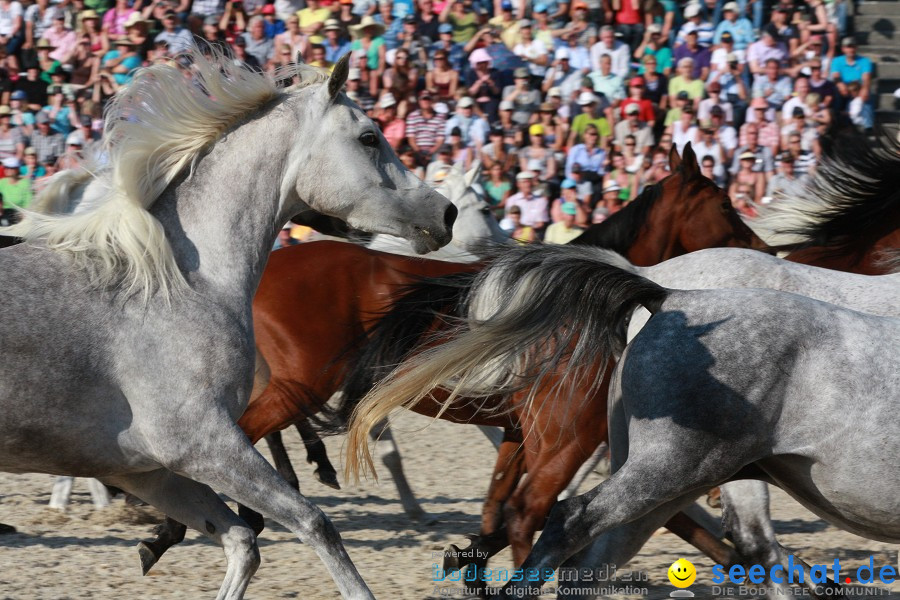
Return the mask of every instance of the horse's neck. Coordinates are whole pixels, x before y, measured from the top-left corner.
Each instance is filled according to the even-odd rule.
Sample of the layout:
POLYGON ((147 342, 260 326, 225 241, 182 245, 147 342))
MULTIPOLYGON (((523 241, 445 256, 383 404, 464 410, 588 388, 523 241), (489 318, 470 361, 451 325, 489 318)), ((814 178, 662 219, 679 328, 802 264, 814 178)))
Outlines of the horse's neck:
POLYGON ((176 260, 190 286, 201 294, 214 294, 220 302, 248 304, 257 286, 282 219, 289 218, 278 214, 287 144, 279 144, 278 136, 287 134, 266 130, 264 137, 258 137, 259 122, 252 122, 229 134, 226 141, 217 143, 210 152, 199 160, 191 175, 184 174, 171 185, 150 210, 164 226, 176 260), (268 139, 267 144, 253 143, 254 139, 268 139))

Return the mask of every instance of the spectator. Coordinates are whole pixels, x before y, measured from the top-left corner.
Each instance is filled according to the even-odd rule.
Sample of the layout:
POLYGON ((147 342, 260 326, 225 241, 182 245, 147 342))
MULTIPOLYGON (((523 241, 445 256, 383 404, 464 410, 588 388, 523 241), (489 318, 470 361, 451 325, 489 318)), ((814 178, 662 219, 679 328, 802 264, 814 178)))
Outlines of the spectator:
POLYGON ((462 46, 453 41, 453 27, 448 23, 443 23, 438 27, 439 37, 438 41, 433 44, 430 52, 432 57, 435 57, 439 51, 443 51, 447 58, 449 68, 455 71, 459 74, 463 68, 465 57, 465 53, 462 46))
POLYGON ((737 161, 739 166, 729 189, 729 194, 732 198, 739 199, 747 199, 753 203, 759 203, 765 191, 766 181, 766 177, 765 173, 755 170, 754 166, 757 160, 757 155, 753 152, 749 150, 745 150, 738 156, 737 161), (741 194, 743 194, 746 198, 741 198, 741 194), (742 184, 747 187, 741 188, 742 184))
POLYGON ((410 145, 417 154, 420 164, 427 164, 428 160, 437 147, 444 143, 445 119, 434 111, 433 97, 430 91, 425 90, 419 94, 419 108, 411 113, 407 118, 407 137, 410 145))
POLYGON ((555 59, 552 65, 548 70, 541 86, 541 90, 545 93, 551 88, 555 87, 559 89, 564 102, 571 102, 572 95, 578 88, 583 77, 582 73, 571 66, 570 61, 571 53, 567 47, 562 47, 556 50, 555 59))
POLYGON ((24 156, 25 143, 24 137, 20 128, 11 126, 11 110, 9 106, 4 105, 0 107, 0 159, 13 158, 20 159, 24 156))
POLYGON ((377 118, 380 127, 385 138, 393 149, 397 150, 405 138, 406 130, 406 125, 405 121, 397 117, 397 102, 392 93, 388 92, 382 96, 379 102, 380 113, 377 118))
POLYGON ((595 184, 599 184, 605 171, 606 153, 599 145, 599 131, 595 124, 591 123, 586 125, 583 136, 583 143, 577 144, 571 147, 568 153, 566 163, 566 177, 573 178, 573 167, 578 164, 581 178, 595 184))
POLYGON ((635 58, 641 59, 641 65, 638 70, 638 74, 644 74, 646 68, 652 68, 657 72, 666 76, 670 75, 673 63, 672 52, 665 43, 662 33, 662 26, 655 24, 651 24, 648 28, 641 45, 638 46, 634 53, 635 58), (650 58, 654 59, 648 63, 648 62, 650 58))
POLYGON ((469 95, 474 98, 476 105, 483 115, 491 118, 497 114, 501 90, 497 82, 497 74, 491 69, 492 61, 490 56, 484 48, 477 48, 470 54, 469 61, 471 67, 467 82, 467 90, 469 95))
POLYGON ((48 161, 52 157, 57 157, 63 154, 65 149, 64 142, 64 137, 61 133, 50 130, 50 117, 46 112, 42 111, 37 113, 36 119, 36 131, 32 134, 31 141, 32 147, 36 150, 37 161, 42 164, 48 161))
POLYGON ((551 181, 556 175, 557 166, 553 150, 546 147, 544 139, 544 126, 538 122, 529 127, 528 134, 529 144, 518 153, 521 171, 531 170, 536 173, 539 180, 544 182, 551 181))
POLYGON ((728 33, 734 44, 734 49, 738 51, 745 51, 755 39, 752 23, 741 12, 737 2, 729 1, 724 4, 723 9, 723 19, 716 27, 713 43, 717 45, 722 43, 724 34, 728 33))
POLYGON ((237 63, 242 64, 247 68, 254 71, 262 72, 262 66, 254 55, 248 53, 246 49, 247 45, 246 39, 242 36, 238 36, 234 41, 233 46, 235 59, 237 63))
POLYGON ((789 20, 793 9, 789 4, 779 3, 774 9, 771 14, 771 22, 765 29, 769 30, 774 38, 785 45, 789 56, 795 56, 799 42, 799 33, 789 20))
POLYGON ((383 25, 385 29, 383 35, 385 42, 385 46, 388 51, 396 49, 400 44, 399 40, 403 27, 403 19, 394 18, 394 5, 392 0, 380 0, 378 7, 378 13, 373 17, 375 21, 383 25))
MULTIPOLYGON (((379 79, 386 68, 385 48, 383 34, 385 29, 383 25, 377 22, 370 16, 365 16, 358 25, 351 28, 351 33, 354 39, 351 45, 351 50, 356 54, 366 57, 366 67, 379 79)), ((303 19, 301 18, 301 30, 303 30, 303 19)))
POLYGON ((416 26, 416 18, 412 13, 403 18, 403 26, 398 37, 398 44, 397 51, 402 48, 408 52, 410 66, 416 68, 420 73, 424 73, 427 69, 427 49, 430 45, 430 40, 423 39, 417 31, 416 26))
POLYGON ((449 63, 447 50, 440 48, 434 54, 434 68, 426 73, 426 88, 430 90, 436 99, 441 102, 451 102, 455 100, 459 82, 459 71, 452 68, 449 63))
POLYGON ((780 74, 780 66, 778 61, 770 58, 766 62, 764 72, 755 76, 752 93, 755 98, 765 98, 769 108, 767 115, 770 120, 774 120, 776 113, 792 94, 793 90, 793 84, 791 78, 780 74))
POLYGON ((459 128, 463 145, 474 148, 477 154, 487 141, 490 129, 488 123, 482 118, 474 114, 474 100, 468 96, 463 96, 457 104, 457 110, 453 117, 448 120, 445 127, 445 133, 448 134, 454 128, 459 128))
POLYGON ((628 97, 620 105, 620 117, 625 118, 627 107, 637 104, 639 119, 646 123, 653 123, 656 118, 656 114, 653 103, 649 100, 643 97, 644 87, 644 79, 641 77, 634 77, 629 81, 628 88, 628 97))
POLYGON ((405 118, 410 100, 415 97, 416 87, 419 77, 419 70, 411 66, 409 53, 406 49, 401 47, 394 52, 393 65, 385 71, 383 78, 383 89, 392 94, 397 100, 397 111, 401 118, 405 118))
POLYGON ((531 21, 524 19, 520 22, 519 31, 520 37, 518 42, 513 48, 513 53, 522 59, 527 63, 527 67, 532 79, 532 84, 538 84, 543 80, 546 73, 549 62, 547 49, 540 40, 533 39, 531 21))
POLYGON ((22 178, 32 182, 32 188, 34 187, 33 184, 36 180, 46 175, 46 170, 43 165, 39 164, 37 160, 35 148, 30 147, 25 150, 24 157, 24 163, 20 168, 20 175, 22 178))
MULTIPOLYGON (((277 35, 273 39, 273 44, 275 48, 289 47, 289 51, 292 57, 301 56, 305 61, 309 56, 310 45, 309 37, 300 31, 299 22, 299 18, 295 13, 286 18, 285 23, 285 31, 277 35)), ((332 28, 336 27, 340 33, 341 29, 336 20, 331 19, 326 22, 324 29, 326 36, 326 58, 331 62, 336 62, 333 55, 329 56, 329 52, 330 48, 329 44, 331 40, 328 35, 329 23, 332 28)), ((341 47, 342 52, 341 56, 349 50, 349 43, 345 42, 341 47)))
POLYGON ((807 118, 811 118, 817 107, 810 105, 809 88, 809 79, 802 75, 794 80, 794 88, 792 97, 787 100, 782 106, 780 112, 780 123, 787 124, 793 117, 794 110, 799 107, 807 118))
POLYGON ((539 108, 539 119, 538 123, 543 127, 542 135, 544 143, 547 147, 555 151, 561 150, 566 137, 566 128, 557 115, 557 110, 552 102, 544 102, 539 108))
POLYGON ((518 207, 521 212, 521 224, 532 228, 536 233, 543 229, 549 219, 547 199, 543 196, 535 194, 533 190, 534 175, 528 171, 521 171, 516 178, 518 192, 509 197, 506 203, 508 218, 513 207, 518 207))
POLYGON ((424 169, 418 164, 415 151, 407 144, 399 148, 397 152, 399 157, 404 166, 415 174, 420 179, 424 180, 424 169))
POLYGON ((684 8, 684 16, 687 20, 679 30, 675 42, 675 48, 685 43, 689 33, 696 31, 698 36, 698 43, 702 46, 707 47, 712 44, 715 31, 712 23, 703 19, 701 13, 698 3, 692 2, 684 8))
POLYGON ((594 71, 589 74, 594 92, 601 94, 607 99, 612 106, 617 106, 619 102, 625 98, 624 82, 620 76, 612 72, 612 57, 608 54, 600 55, 599 62, 599 71, 594 71))
MULTIPOLYGON (((78 42, 78 38, 74 31, 65 27, 65 15, 60 10, 54 13, 53 25, 43 33, 41 40, 46 40, 53 49, 49 54, 50 58, 61 63, 67 63, 70 61, 78 42)), ((0 15, 2 15, 2 10, 0 10, 0 15)))
POLYGON ((784 43, 778 41, 770 30, 767 29, 762 32, 761 39, 750 45, 747 51, 747 61, 750 73, 755 76, 760 75, 764 75, 765 67, 768 60, 775 60, 780 65, 786 61, 788 57, 788 50, 784 43))
POLYGON ((756 123, 743 126, 742 130, 746 127, 744 136, 746 141, 740 145, 735 154, 731 168, 731 174, 736 175, 741 167, 740 164, 741 156, 746 156, 748 153, 753 155, 754 160, 751 166, 752 171, 763 174, 766 178, 770 177, 774 170, 774 160, 771 148, 759 144, 759 135, 756 123))
POLYGON ((509 233, 510 237, 519 244, 523 244, 533 242, 538 239, 533 227, 525 225, 521 223, 522 209, 518 206, 512 206, 509 210, 506 218, 501 223, 501 227, 506 226, 505 228, 509 233))
POLYGON ((711 108, 709 112, 709 119, 716 132, 716 139, 723 147, 725 154, 724 165, 730 165, 738 145, 738 137, 734 128, 726 122, 726 114, 721 106, 716 105, 711 108))
POLYGON ((611 168, 605 176, 603 180, 605 189, 611 183, 615 183, 621 188, 619 192, 619 199, 624 203, 630 202, 637 196, 639 176, 637 174, 629 173, 625 166, 625 159, 621 152, 612 151, 610 155, 610 164, 611 168))
MULTIPOLYGON (((306 0, 306 7, 297 12, 301 32, 308 36, 311 43, 321 43, 323 39, 321 32, 326 20, 331 17, 331 10, 321 6, 319 0, 306 0)), ((378 35, 383 35, 383 29, 378 35)))
POLYGON ((589 201, 589 196, 584 199, 579 198, 578 194, 577 185, 574 179, 568 178, 564 178, 560 185, 560 197, 553 201, 550 211, 551 219, 553 223, 557 223, 563 220, 563 207, 566 203, 575 206, 574 225, 583 228, 589 225, 591 209, 589 201))
POLYGON ((701 100, 698 107, 697 116, 701 121, 709 119, 711 111, 713 107, 719 107, 723 112, 726 121, 733 122, 733 108, 730 102, 722 100, 721 85, 717 79, 711 79, 706 86, 707 98, 701 100))
POLYGON ((616 124, 614 129, 615 133, 615 143, 617 148, 621 153, 626 141, 626 137, 633 136, 637 143, 635 151, 644 154, 649 154, 654 143, 653 134, 650 127, 645 122, 640 119, 640 106, 636 103, 631 103, 626 106, 625 111, 625 119, 616 124))
POLYGON ((872 62, 866 57, 857 55, 856 41, 851 37, 845 37, 842 41, 842 49, 844 54, 835 58, 831 65, 831 77, 837 86, 838 92, 845 103, 850 101, 850 93, 846 85, 852 82, 859 82, 860 86, 859 97, 863 103, 869 101, 872 71, 872 62))
POLYGON ((795 133, 800 135, 801 139, 801 144, 804 150, 812 150, 814 142, 818 136, 814 128, 807 120, 806 114, 803 107, 799 106, 795 106, 792 110, 791 117, 788 122, 781 129, 781 147, 787 148, 790 135, 795 133))
MULTIPOLYGON (((106 12, 102 20, 103 26, 103 31, 109 39, 114 40, 126 36, 126 31, 125 24, 132 15, 137 11, 129 6, 128 0, 116 0, 115 6, 106 12)), ((46 19, 45 13, 39 16, 38 14, 31 18, 40 17, 40 24, 35 23, 34 34, 36 39, 42 37, 45 30, 49 28, 49 22, 45 27, 46 19)), ((198 12, 198 7, 202 8, 204 0, 195 0, 194 5, 195 12, 198 12)), ((50 15, 51 22, 55 13, 55 9, 50 15)), ((220 10, 209 14, 220 14, 220 10)), ((38 1, 38 6, 42 3, 38 1)), ((49 8, 47 12, 51 12, 49 8)))
POLYGON ((32 198, 31 181, 20 176, 21 160, 16 157, 8 157, 1 159, 4 171, 4 176, 0 181, 0 196, 2 196, 3 210, 3 215, 7 220, 14 222, 18 220, 18 211, 26 208, 30 205, 32 198))
MULTIPOLYGON (((622 41, 629 47, 634 48, 642 40, 644 33, 644 14, 639 0, 612 0, 612 7, 615 13, 615 27, 618 34, 622 37, 622 41)), ((627 75, 626 72, 623 77, 627 75)))
POLYGON ((747 142, 747 132, 752 129, 758 133, 759 143, 771 150, 773 156, 776 154, 780 143, 780 131, 778 126, 775 122, 770 120, 769 115, 770 111, 768 103, 762 98, 755 98, 751 104, 752 114, 748 116, 747 122, 740 129, 740 144, 744 146, 747 142))
POLYGON ((688 103, 680 110, 678 118, 666 128, 666 132, 671 136, 673 144, 681 154, 686 144, 696 139, 697 128, 695 125, 695 112, 692 104, 688 103))
POLYGON ((821 107, 828 108, 834 106, 834 100, 838 93, 837 86, 824 76, 822 60, 814 59, 810 63, 810 71, 809 84, 810 92, 818 96, 821 107))
POLYGON ((592 71, 602 71, 600 57, 607 55, 611 57, 610 71, 620 79, 624 79, 628 74, 630 66, 630 52, 628 47, 625 43, 615 40, 615 29, 608 25, 600 28, 600 40, 591 47, 590 54, 592 71))
POLYGON ((862 89, 859 81, 852 81, 846 86, 850 97, 847 112, 852 123, 863 131, 869 131, 874 125, 874 114, 871 106, 863 100, 862 93, 862 89))
POLYGON ((621 197, 621 188, 614 180, 602 187, 600 199, 595 209, 595 213, 602 208, 602 214, 607 218, 621 209, 623 205, 621 197))
POLYGON ((727 153, 724 146, 718 138, 718 129, 710 119, 709 121, 702 121, 693 144, 693 149, 697 156, 710 156, 714 159, 713 176, 709 178, 721 186, 725 184, 726 178, 727 153))
POLYGON ((489 175, 483 186, 487 195, 486 199, 493 209, 495 217, 502 218, 506 201, 511 195, 512 186, 505 174, 506 170, 501 162, 494 162, 488 167, 489 175))
POLYGON ((677 64, 681 64, 681 59, 686 58, 692 59, 692 78, 705 81, 709 74, 711 54, 709 48, 698 45, 698 33, 696 29, 687 34, 686 43, 678 46, 674 50, 673 57, 677 64))
POLYGON ((668 92, 670 96, 677 96, 682 92, 686 92, 688 97, 692 102, 695 109, 698 107, 700 99, 702 99, 704 90, 704 81, 694 78, 693 74, 694 70, 694 60, 688 56, 679 60, 677 64, 677 71, 678 75, 670 80, 668 92))
POLYGON ((766 199, 770 200, 775 197, 780 193, 789 192, 797 180, 794 170, 794 158, 789 152, 785 152, 778 156, 778 173, 771 178, 766 187, 763 203, 766 203, 766 199))
POLYGON ((245 43, 245 50, 247 54, 253 56, 260 67, 264 67, 274 56, 275 48, 273 40, 265 36, 265 22, 261 16, 255 16, 250 19, 248 26, 248 31, 242 34, 241 36, 245 43))
POLYGON ((540 91, 531 87, 530 80, 530 74, 527 68, 521 67, 514 71, 514 85, 504 87, 502 94, 502 100, 513 103, 514 109, 512 115, 512 119, 516 124, 523 125, 530 123, 540 104, 540 91))
POLYGON ((454 43, 461 44, 465 44, 471 40, 475 35, 478 29, 475 11, 471 0, 447 0, 444 8, 439 17, 440 22, 450 24, 452 28, 452 38, 454 43))
POLYGON ((167 11, 164 16, 162 21, 163 29, 154 39, 157 43, 162 42, 166 43, 171 55, 177 55, 190 49, 193 45, 193 36, 185 29, 179 26, 176 13, 173 11, 167 11))
MULTIPOLYGON (((369 10, 365 10, 358 12, 353 0, 339 0, 339 8, 335 17, 341 26, 345 37, 350 37, 352 27, 358 25, 361 21, 361 16, 365 14, 371 14, 369 10)), ((374 9, 375 3, 370 1, 372 9, 374 9)), ((300 3, 296 14, 302 6, 300 3)))
POLYGON ((608 120, 600 109, 600 99, 594 94, 590 92, 582 92, 577 99, 582 112, 573 119, 567 146, 571 148, 583 139, 584 134, 588 127, 593 126, 600 136, 600 140, 596 142, 601 147, 606 147, 613 132, 608 120))
POLYGON ((273 39, 278 35, 286 31, 286 26, 285 21, 277 17, 275 6, 272 4, 264 4, 259 11, 264 20, 264 31, 266 38, 273 39))
POLYGON ((453 167, 453 147, 448 143, 440 146, 435 154, 434 160, 428 163, 425 172, 425 181, 431 185, 435 185, 443 181, 446 176, 453 167))
POLYGON ((815 170, 817 161, 815 153, 811 150, 802 148, 802 138, 801 134, 795 132, 788 135, 787 150, 780 155, 783 156, 790 156, 793 161, 793 172, 797 177, 812 175, 815 170))
POLYGON ((550 244, 565 244, 579 236, 583 233, 583 228, 576 225, 575 220, 578 213, 576 204, 569 202, 563 202, 561 208, 561 220, 548 226, 543 242, 550 244))
POLYGON ((438 29, 440 24, 437 14, 434 11, 433 0, 418 0, 419 9, 416 16, 417 33, 423 38, 435 41, 438 39, 439 33, 438 29))

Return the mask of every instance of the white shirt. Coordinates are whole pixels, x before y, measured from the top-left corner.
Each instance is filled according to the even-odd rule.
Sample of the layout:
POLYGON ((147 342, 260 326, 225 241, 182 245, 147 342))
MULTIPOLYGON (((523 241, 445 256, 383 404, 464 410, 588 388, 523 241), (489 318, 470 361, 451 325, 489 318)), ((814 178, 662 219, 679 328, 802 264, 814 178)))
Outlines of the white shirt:
POLYGON ((614 41, 612 48, 607 47, 603 41, 599 41, 591 47, 590 51, 591 67, 593 71, 600 71, 600 57, 605 54, 611 55, 611 72, 616 75, 623 78, 628 76, 630 65, 630 52, 628 46, 622 42, 614 41))
POLYGON ((542 41, 535 39, 526 44, 521 43, 517 44, 513 49, 514 54, 527 60, 527 64, 530 74, 537 77, 542 77, 546 74, 547 66, 542 66, 532 61, 542 56, 547 56, 547 51, 546 47, 542 41))
MULTIPOLYGON (((8 36, 12 33, 16 18, 23 16, 23 9, 21 4, 17 0, 9 3, 8 7, 5 10, 0 8, 0 35, 8 36)), ((24 29, 20 29, 20 33, 24 33, 24 29)))

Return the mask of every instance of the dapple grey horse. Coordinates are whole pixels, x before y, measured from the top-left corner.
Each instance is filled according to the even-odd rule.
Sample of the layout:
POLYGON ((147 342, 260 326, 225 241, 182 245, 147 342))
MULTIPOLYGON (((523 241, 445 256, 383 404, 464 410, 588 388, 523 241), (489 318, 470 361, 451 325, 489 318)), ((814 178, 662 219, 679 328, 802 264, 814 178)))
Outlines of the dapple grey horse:
MULTIPOLYGON (((898 416, 894 406, 900 378, 896 354, 900 347, 900 320, 863 314, 802 296, 769 290, 674 291, 571 247, 512 249, 480 276, 475 288, 488 282, 505 290, 497 303, 496 291, 490 292, 495 312, 485 321, 474 321, 458 338, 428 353, 371 396, 370 402, 410 402, 442 380, 465 386, 486 381, 477 371, 489 362, 505 368, 507 375, 495 380, 505 386, 529 385, 563 365, 569 377, 586 377, 595 364, 625 347, 625 321, 635 305, 643 305, 654 315, 625 351, 616 368, 610 391, 610 424, 613 477, 586 494, 558 503, 524 568, 537 568, 544 576, 602 534, 619 532, 589 558, 609 558, 609 546, 631 539, 632 523, 662 522, 711 487, 733 479, 756 478, 775 483, 819 516, 854 533, 885 541, 900 541, 899 501, 896 486, 898 416)), ((869 302, 860 296, 870 290, 869 279, 800 266, 806 271, 795 280, 797 287, 819 287, 831 275, 858 281, 832 296, 846 302, 869 302)), ((896 278, 881 277, 884 302, 897 296, 896 278)), ((536 592, 526 582, 511 583, 510 597, 523 597, 536 592)), ((361 414, 361 424, 379 416, 361 414)), ((685 281, 696 281, 696 270, 685 281)))
POLYGON ((346 552, 335 528, 320 510, 289 486, 251 445, 236 423, 247 403, 253 379, 254 349, 250 303, 279 227, 294 214, 310 210, 336 217, 359 229, 408 237, 420 253, 446 245, 457 210, 403 167, 372 121, 341 92, 348 73, 348 60, 338 62, 331 77, 310 68, 301 69, 303 84, 280 90, 271 78, 243 69, 224 57, 193 53, 188 70, 162 63, 140 71, 108 108, 106 137, 110 163, 105 200, 83 214, 63 216, 30 215, 10 233, 26 238, 27 243, 0 251, 0 301, 15 317, 0 324, 0 358, 6 375, 0 382, 0 469, 9 472, 39 472, 94 478, 133 494, 223 545, 229 565, 218 597, 241 598, 260 561, 253 531, 226 506, 212 487, 276 520, 297 534, 321 558, 344 598, 373 597, 346 552))

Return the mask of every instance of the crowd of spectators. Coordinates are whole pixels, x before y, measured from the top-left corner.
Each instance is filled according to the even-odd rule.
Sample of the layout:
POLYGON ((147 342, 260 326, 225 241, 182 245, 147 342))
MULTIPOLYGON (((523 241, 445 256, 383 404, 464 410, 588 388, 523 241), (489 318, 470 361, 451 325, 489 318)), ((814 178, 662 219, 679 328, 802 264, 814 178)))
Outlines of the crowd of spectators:
POLYGON ((102 134, 102 106, 139 66, 177 54, 193 45, 218 46, 250 69, 272 72, 299 61, 329 70, 346 53, 352 54, 347 93, 381 125, 385 137, 407 166, 431 183, 438 183, 455 163, 465 169, 478 159, 484 165, 484 187, 504 226, 518 239, 567 242, 589 223, 602 221, 667 174, 669 151, 691 142, 704 174, 728 191, 739 211, 752 216, 755 206, 816 168, 820 135, 837 120, 847 120, 864 129, 872 126, 872 65, 845 31, 846 0, 779 1, 755 0, 385 0, 118 0, 0 1, 0 154, 5 176, 0 182, 5 219, 29 201, 36 181, 78 164, 83 145, 102 134))

